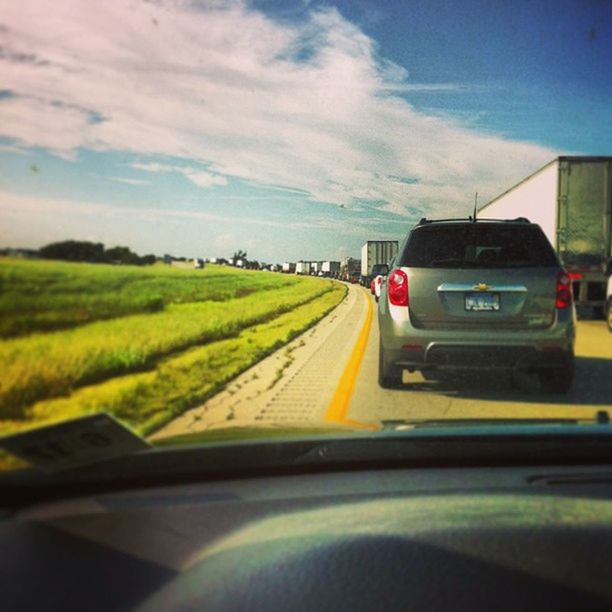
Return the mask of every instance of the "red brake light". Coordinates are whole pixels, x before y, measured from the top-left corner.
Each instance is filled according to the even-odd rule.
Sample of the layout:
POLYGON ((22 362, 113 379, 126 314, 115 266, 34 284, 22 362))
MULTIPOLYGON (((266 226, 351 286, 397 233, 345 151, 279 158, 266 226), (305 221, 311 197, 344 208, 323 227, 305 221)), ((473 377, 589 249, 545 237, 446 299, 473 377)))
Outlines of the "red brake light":
POLYGON ((400 306, 409 306, 408 282, 408 278, 405 272, 400 269, 395 269, 389 274, 387 283, 388 289, 389 302, 393 305, 400 306))
POLYGON ((564 271, 562 271, 558 274, 556 286, 556 301, 555 305, 557 309, 564 309, 570 307, 572 303, 571 277, 564 271))
POLYGON ((583 278, 583 274, 579 272, 570 272, 569 271, 568 276, 571 281, 578 280, 582 280, 583 278))

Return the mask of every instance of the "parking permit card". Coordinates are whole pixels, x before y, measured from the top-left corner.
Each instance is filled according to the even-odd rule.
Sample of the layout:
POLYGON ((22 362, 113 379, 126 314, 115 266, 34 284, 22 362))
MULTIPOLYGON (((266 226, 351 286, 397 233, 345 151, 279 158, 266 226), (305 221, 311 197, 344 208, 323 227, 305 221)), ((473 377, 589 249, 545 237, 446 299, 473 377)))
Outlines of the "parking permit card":
POLYGON ((107 413, 100 413, 0 438, 0 448, 25 461, 38 470, 49 473, 65 470, 103 461, 116 457, 127 455, 150 448, 146 441, 107 413))

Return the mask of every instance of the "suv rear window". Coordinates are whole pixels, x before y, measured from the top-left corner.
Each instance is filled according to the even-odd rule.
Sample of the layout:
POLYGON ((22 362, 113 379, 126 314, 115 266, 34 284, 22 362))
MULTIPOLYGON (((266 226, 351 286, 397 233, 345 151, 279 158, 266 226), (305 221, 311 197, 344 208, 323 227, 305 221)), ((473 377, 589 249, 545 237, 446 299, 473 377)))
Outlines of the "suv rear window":
POLYGON ((554 250, 539 227, 535 225, 520 225, 467 223, 461 224, 424 226, 414 229, 408 240, 401 259, 400 266, 423 268, 485 268, 556 267, 558 263, 554 250))

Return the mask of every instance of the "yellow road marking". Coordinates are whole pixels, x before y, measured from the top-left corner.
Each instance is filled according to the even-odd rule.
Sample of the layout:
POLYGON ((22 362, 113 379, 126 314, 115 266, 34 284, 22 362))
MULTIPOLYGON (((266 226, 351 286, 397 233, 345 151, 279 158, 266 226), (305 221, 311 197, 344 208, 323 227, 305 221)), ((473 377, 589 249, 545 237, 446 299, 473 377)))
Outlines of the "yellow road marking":
POLYGON ((365 320, 347 364, 341 376, 337 387, 325 413, 325 420, 329 422, 335 422, 355 428, 377 430, 381 427, 377 425, 365 423, 348 419, 347 414, 348 409, 367 344, 373 316, 372 302, 364 288, 363 294, 367 304, 367 310, 365 320))

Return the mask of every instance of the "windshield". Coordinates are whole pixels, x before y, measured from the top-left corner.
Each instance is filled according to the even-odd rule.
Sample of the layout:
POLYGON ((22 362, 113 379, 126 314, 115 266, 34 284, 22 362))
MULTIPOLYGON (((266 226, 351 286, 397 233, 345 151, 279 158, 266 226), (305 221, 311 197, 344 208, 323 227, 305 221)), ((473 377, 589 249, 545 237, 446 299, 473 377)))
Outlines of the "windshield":
MULTIPOLYGON (((0 2, 0 437, 105 412, 153 446, 245 440, 274 441, 287 436, 350 435, 413 424, 570 420, 577 425, 612 407, 611 205, 612 191, 612 4, 577 0, 498 3, 480 1, 346 2, 342 0, 124 1, 65 0, 0 2), (429 220, 455 219, 455 224, 423 223, 407 238, 423 217, 429 220)), ((0 455, 3 469, 23 465, 8 453, 0 455)))

